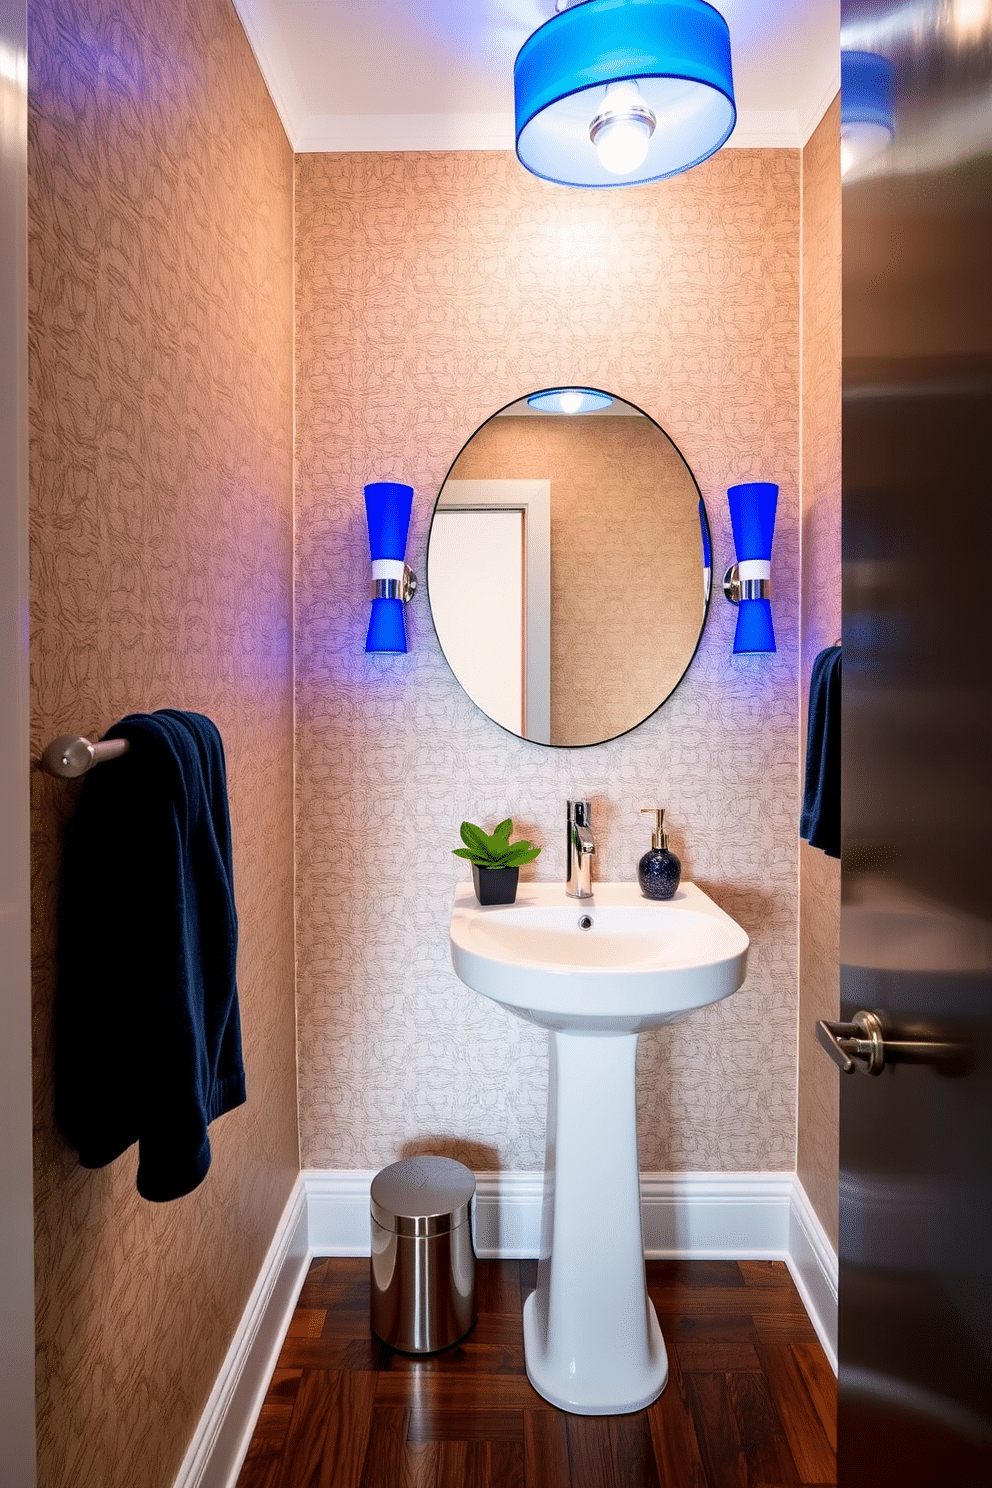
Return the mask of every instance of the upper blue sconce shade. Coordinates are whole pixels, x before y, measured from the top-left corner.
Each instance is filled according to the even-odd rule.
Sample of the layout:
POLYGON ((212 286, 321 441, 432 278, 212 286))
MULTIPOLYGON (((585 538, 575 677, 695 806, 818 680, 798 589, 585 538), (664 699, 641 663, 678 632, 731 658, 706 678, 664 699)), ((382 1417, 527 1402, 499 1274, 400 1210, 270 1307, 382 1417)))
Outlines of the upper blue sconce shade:
POLYGON ((528 396, 527 402, 529 406, 543 413, 573 415, 600 411, 612 405, 613 399, 610 395, 596 390, 584 388, 561 388, 548 390, 528 396))
POLYGON ((727 572, 724 582, 725 595, 738 607, 734 646, 734 654, 776 652, 776 646, 770 606, 771 584, 771 557, 779 487, 773 483, 753 482, 733 486, 727 490, 737 561, 727 572))
POLYGON ((887 150, 894 137, 893 82, 891 62, 886 58, 876 53, 843 49, 841 53, 841 171, 844 176, 855 174, 872 159, 887 150))
POLYGON ((415 591, 416 579, 404 562, 412 508, 413 488, 407 485, 389 482, 367 484, 364 489, 372 566, 372 610, 365 648, 366 652, 391 653, 406 653, 408 649, 403 607, 415 591))
POLYGON ((723 16, 705 0, 585 0, 554 16, 530 36, 519 51, 514 66, 516 150, 521 163, 535 175, 557 184, 602 188, 659 181, 699 164, 723 145, 736 124, 729 31, 723 16))

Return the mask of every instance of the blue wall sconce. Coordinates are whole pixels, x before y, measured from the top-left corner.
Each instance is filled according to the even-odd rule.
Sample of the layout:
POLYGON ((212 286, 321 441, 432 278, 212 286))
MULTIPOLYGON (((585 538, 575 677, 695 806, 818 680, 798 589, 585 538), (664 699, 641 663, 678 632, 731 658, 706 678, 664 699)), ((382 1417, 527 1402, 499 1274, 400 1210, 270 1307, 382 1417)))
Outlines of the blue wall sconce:
POLYGON ((753 482, 733 486, 727 491, 735 546, 738 561, 727 569, 724 579, 724 592, 728 600, 739 607, 733 650, 735 654, 776 652, 776 646, 770 606, 771 588, 771 558, 779 486, 773 483, 753 482))
POLYGON ((372 609, 365 650, 370 653, 406 653, 408 649, 403 606, 412 598, 417 586, 416 576, 404 561, 412 511, 413 487, 392 482, 368 483, 364 488, 372 567, 372 609))
POLYGON ((736 122, 729 30, 723 16, 705 0, 558 0, 558 12, 527 38, 514 63, 516 150, 523 167, 545 180, 577 187, 613 187, 659 181, 700 163, 724 144, 736 122))

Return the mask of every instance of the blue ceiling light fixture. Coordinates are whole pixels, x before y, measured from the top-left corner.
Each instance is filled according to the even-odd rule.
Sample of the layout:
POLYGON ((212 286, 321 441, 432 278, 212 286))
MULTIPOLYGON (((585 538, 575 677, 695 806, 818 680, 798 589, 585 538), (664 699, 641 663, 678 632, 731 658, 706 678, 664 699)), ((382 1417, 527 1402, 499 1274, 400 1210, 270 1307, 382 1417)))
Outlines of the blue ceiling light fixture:
POLYGON ((565 9, 561 10, 528 38, 516 57, 514 72, 517 156, 528 171, 554 183, 584 187, 614 187, 662 180, 699 164, 725 144, 736 122, 729 33, 724 17, 705 0, 584 0, 565 9))
POLYGON ((585 388, 572 387, 546 390, 529 396, 527 402, 530 407, 545 413, 572 415, 601 411, 613 404, 613 397, 597 390, 585 388))
POLYGON ((369 483, 364 488, 372 565, 372 610, 365 648, 366 652, 389 653, 406 653, 408 649, 405 627, 404 606, 412 597, 417 585, 416 576, 404 561, 412 509, 413 487, 391 482, 369 483))
POLYGON ((891 63, 882 55, 863 51, 841 50, 841 172, 843 176, 855 175, 872 160, 887 150, 894 138, 893 84, 891 63))
POLYGON ((724 581, 724 592, 729 601, 739 607, 734 644, 734 654, 776 652, 776 646, 770 606, 771 586, 771 557, 779 486, 773 483, 753 482, 732 486, 728 491, 732 526, 738 562, 727 569, 724 581))

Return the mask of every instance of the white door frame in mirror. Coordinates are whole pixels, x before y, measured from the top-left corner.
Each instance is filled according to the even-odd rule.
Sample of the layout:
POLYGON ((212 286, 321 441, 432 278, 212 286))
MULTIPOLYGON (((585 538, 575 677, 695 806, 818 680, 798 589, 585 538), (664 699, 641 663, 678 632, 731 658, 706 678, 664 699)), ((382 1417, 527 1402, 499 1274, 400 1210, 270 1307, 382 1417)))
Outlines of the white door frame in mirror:
MULTIPOLYGON (((435 518, 445 512, 513 512, 522 515, 523 549, 522 553, 523 583, 521 624, 524 658, 523 728, 507 722, 485 700, 485 677, 468 685, 461 666, 448 656, 449 664, 470 697, 489 715, 513 731, 539 743, 551 743, 551 553, 550 480, 543 479, 446 480, 438 499, 435 518)), ((428 588, 432 610, 441 593, 441 565, 431 563, 432 543, 428 543, 428 588)), ((499 590, 491 574, 487 576, 492 603, 498 603, 499 590)), ((435 613, 435 629, 440 632, 435 613)))

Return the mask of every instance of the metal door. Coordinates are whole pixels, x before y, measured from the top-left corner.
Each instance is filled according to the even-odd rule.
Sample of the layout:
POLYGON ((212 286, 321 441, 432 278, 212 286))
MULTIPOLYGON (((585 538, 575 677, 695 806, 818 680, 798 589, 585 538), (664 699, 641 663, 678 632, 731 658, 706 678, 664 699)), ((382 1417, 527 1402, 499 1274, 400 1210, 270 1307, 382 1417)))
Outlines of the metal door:
POLYGON ((27 12, 23 0, 2 0, 0 7, 0 1258, 0 1478, 7 1488, 32 1488, 35 1483, 34 1294, 32 1155, 28 669, 26 618, 28 589, 27 226, 27 12))
POLYGON ((992 610, 982 571, 992 543, 992 0, 843 0, 842 48, 878 53, 891 62, 895 135, 887 151, 844 184, 844 494, 842 1024, 874 1011, 840 1040, 857 1069, 841 1077, 839 1485, 975 1488, 992 1483, 992 610))

